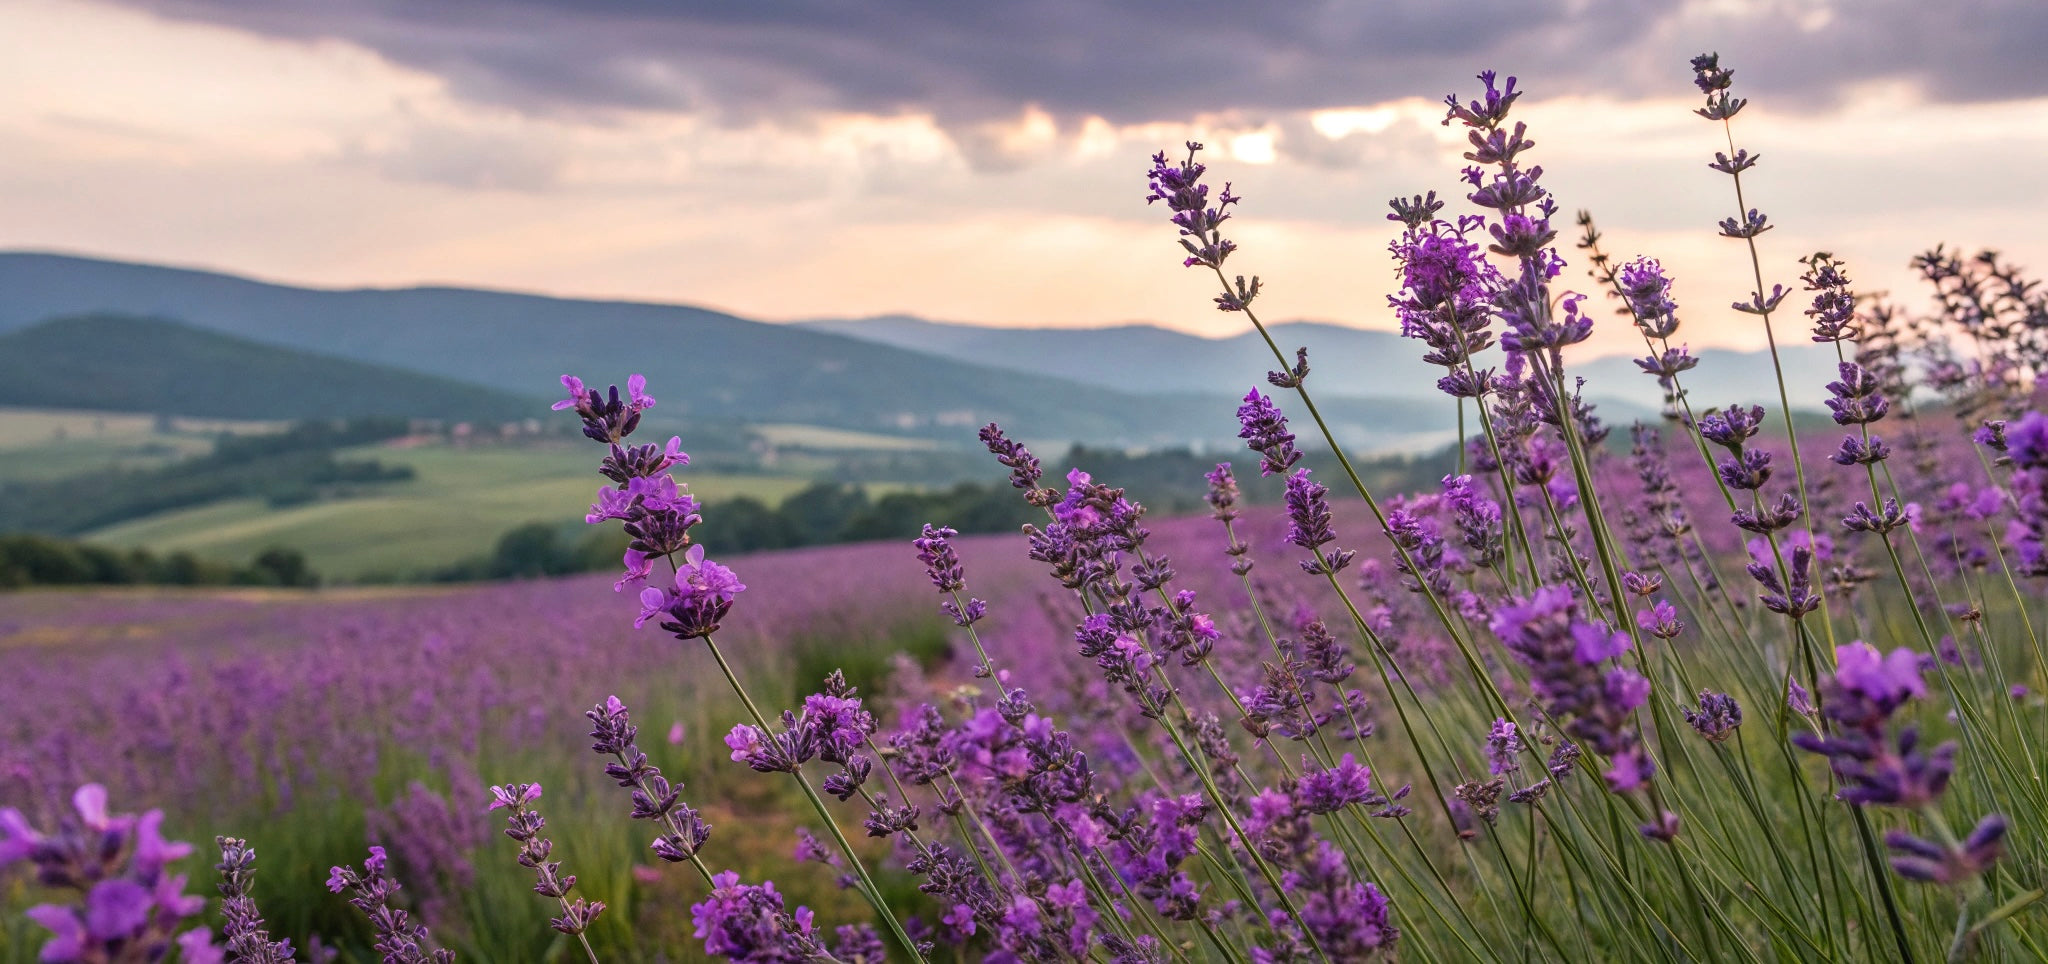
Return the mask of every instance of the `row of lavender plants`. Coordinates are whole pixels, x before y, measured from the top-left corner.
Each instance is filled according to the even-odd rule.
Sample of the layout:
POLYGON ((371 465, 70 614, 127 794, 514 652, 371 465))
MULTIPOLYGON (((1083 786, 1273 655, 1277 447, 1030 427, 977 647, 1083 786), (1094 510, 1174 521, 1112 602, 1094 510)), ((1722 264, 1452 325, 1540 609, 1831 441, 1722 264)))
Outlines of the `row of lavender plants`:
MULTIPOLYGON (((1939 294, 1935 314, 1917 318, 1854 292, 1845 264, 1824 252, 1802 259, 1804 297, 1768 281, 1758 239, 1772 226, 1744 195, 1759 157, 1735 145, 1732 74, 1711 54, 1692 61, 1704 117, 1728 134, 1710 167, 1729 179, 1736 213, 1719 228, 1749 251, 1756 289, 1736 306, 1769 336, 1833 344, 1841 363, 1828 400, 1836 435, 1801 437, 1783 379, 1768 406, 1692 399, 1673 281, 1653 258, 1615 261, 1585 214, 1577 242, 1599 296, 1564 291, 1563 227, 1514 106, 1521 92, 1487 72, 1478 99, 1449 98, 1446 122, 1467 131, 1466 214, 1449 214, 1434 192, 1392 202, 1400 285, 1390 304, 1474 429, 1439 491, 1382 498, 1366 489, 1317 415, 1309 357, 1266 338, 1279 368, 1243 399, 1240 437, 1287 486, 1283 558, 1253 546, 1229 463, 1210 474, 1209 561, 1228 576, 1182 577, 1125 491, 1073 471, 1060 481, 994 424, 980 438, 1044 521, 1026 530, 1027 555, 1051 580, 1012 622, 979 596, 950 529, 930 525, 913 546, 974 678, 896 681, 890 726, 840 672, 788 706, 761 700, 785 689, 730 656, 722 626, 743 624, 760 593, 690 542, 701 508, 673 472, 688 463, 679 446, 626 442, 652 400, 638 375, 605 393, 563 378, 586 435, 608 447, 593 524, 619 521, 632 540, 616 590, 640 604, 634 621, 698 648, 741 714, 723 745, 800 812, 795 853, 866 907, 823 919, 767 881, 727 869, 725 834, 650 757, 632 710, 614 695, 587 710, 591 779, 601 770, 658 865, 677 865, 701 952, 736 961, 1279 961, 2048 959, 2039 913, 2048 791, 2042 780, 2044 650, 2029 616, 2030 581, 2048 573, 2048 416, 2028 410, 2048 346, 2048 298, 1999 260, 1932 252, 1915 262, 1939 294), (1642 370, 1665 388, 1668 421, 1613 440, 1565 363, 1611 299, 1644 339, 1642 370), (1334 450, 1352 514, 1298 461, 1306 424, 1334 450)), ((160 815, 109 816, 103 790, 87 786, 72 818, 46 833, 0 811, 0 859, 32 862, 42 886, 80 896, 33 907, 48 961, 157 960, 293 961, 248 889, 255 858, 246 841, 220 837, 221 930, 180 927, 203 907, 166 868, 190 848, 163 840, 160 815)), ((493 810, 569 958, 625 959, 601 934, 621 892, 580 882, 544 813, 561 792, 512 773, 471 808, 493 810)), ((1186 258, 1222 286, 1215 304, 1258 330, 1259 278, 1225 274, 1234 193, 1209 189, 1195 143, 1182 158, 1154 157, 1148 199, 1168 208, 1186 258)), ((383 961, 448 960, 380 845, 327 879, 370 922, 383 961)))

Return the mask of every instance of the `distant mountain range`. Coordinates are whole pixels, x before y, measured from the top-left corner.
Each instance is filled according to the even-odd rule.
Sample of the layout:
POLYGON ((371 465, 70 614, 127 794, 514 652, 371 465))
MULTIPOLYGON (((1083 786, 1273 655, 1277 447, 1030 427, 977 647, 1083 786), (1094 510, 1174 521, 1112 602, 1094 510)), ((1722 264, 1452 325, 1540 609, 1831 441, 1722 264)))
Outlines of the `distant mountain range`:
MULTIPOLYGON (((302 364, 338 376, 342 360, 371 366, 341 380, 367 385, 410 374, 421 406, 544 416, 558 376, 568 371, 600 384, 636 371, 647 374, 664 420, 698 417, 807 424, 929 437, 970 445, 975 426, 994 420, 1029 439, 1146 446, 1234 444, 1236 400, 1271 367, 1271 354, 1251 335, 1209 340, 1141 324, 1107 329, 997 329, 898 317, 772 325, 690 306, 571 299, 448 287, 324 290, 269 284, 217 273, 40 253, 0 253, 0 335, 37 326, 35 338, 81 345, 118 342, 102 367, 62 368, 76 378, 37 381, 35 405, 78 408, 107 366, 159 363, 165 384, 197 385, 204 364, 278 373, 302 364), (83 319, 98 314, 175 321, 180 326, 95 335, 83 319), (202 333, 230 340, 202 346, 202 333), (457 386, 478 393, 454 402, 457 386)), ((1389 333, 1295 322, 1275 328, 1284 349, 1309 345, 1325 415, 1342 442, 1361 449, 1430 448, 1454 436, 1455 408, 1432 388, 1437 371, 1422 363, 1416 346, 1389 333)), ((1611 422, 1654 412, 1656 387, 1624 357, 1576 363, 1611 422)), ((1708 352, 1694 389, 1703 401, 1774 397, 1770 365, 1744 353, 1708 352)), ((1810 348, 1788 351, 1788 375, 1807 390, 1794 403, 1818 407, 1818 387, 1832 372, 1810 348)), ((122 403, 159 411, 146 392, 122 403)))
POLYGON ((63 407, 223 418, 296 419, 384 415, 438 418, 447 421, 511 421, 532 416, 542 405, 538 395, 520 396, 446 378, 277 347, 161 319, 99 314, 53 319, 0 335, 0 406, 63 407))
MULTIPOLYGON (((1136 324, 1102 328, 999 328, 938 322, 902 315, 800 322, 803 327, 955 358, 1133 392, 1196 392, 1226 386, 1239 390, 1264 382, 1266 372, 1276 367, 1270 349, 1254 330, 1226 338, 1205 338, 1151 325, 1136 324)), ((1396 333, 1297 320, 1268 326, 1275 340, 1290 357, 1297 346, 1309 348, 1313 385, 1321 394, 1420 400, 1438 398, 1434 385, 1442 371, 1421 361, 1422 347, 1396 333)), ((1768 353, 1710 349, 1699 352, 1703 364, 1685 379, 1695 399, 1715 406, 1737 399, 1775 399, 1776 383, 1768 353)), ((1587 396, 1654 410, 1662 401, 1654 379, 1644 375, 1627 355, 1568 359, 1574 373, 1587 378, 1587 396)), ((1796 343, 1780 352, 1795 407, 1820 408, 1826 382, 1836 377, 1833 350, 1796 343)))

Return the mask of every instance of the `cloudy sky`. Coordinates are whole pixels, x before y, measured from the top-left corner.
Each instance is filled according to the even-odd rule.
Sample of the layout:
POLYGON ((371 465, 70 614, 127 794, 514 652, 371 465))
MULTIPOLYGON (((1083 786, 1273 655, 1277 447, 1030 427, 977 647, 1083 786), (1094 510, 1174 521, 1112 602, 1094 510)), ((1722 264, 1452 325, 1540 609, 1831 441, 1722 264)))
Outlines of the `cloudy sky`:
POLYGON ((2048 191, 2038 173, 2048 149, 2048 5, 2035 0, 1528 0, 1243 3, 1239 0, 862 0, 0 0, 0 245, 218 268, 274 280, 335 286, 458 283, 563 294, 693 302, 770 320, 899 312, 991 324, 1093 325, 1143 319, 1203 333, 1233 332, 1236 320, 1208 310, 1209 286, 1179 266, 1171 228, 1142 202, 1147 155, 1192 137, 1214 147, 1213 170, 1241 192, 1238 268, 1268 279, 1267 314, 1386 326, 1388 196, 1455 188, 1460 142, 1440 121, 1445 92, 1473 93, 1478 68, 1520 74, 1537 160, 1566 209, 1591 208, 1619 255, 1654 254, 1676 269, 1693 343, 1755 344, 1758 333, 1724 306, 1749 287, 1740 245, 1713 235, 1735 204, 1726 179, 1703 166, 1725 143, 1717 126, 1693 116, 1688 56, 1719 49, 1753 106, 1736 120, 1738 143, 1764 155, 1749 194, 1781 227, 1762 238, 1769 280, 1794 281, 1797 256, 1822 248, 1847 256, 1860 282, 1920 301, 1905 261, 1934 242, 1999 249, 2048 269, 2048 191))

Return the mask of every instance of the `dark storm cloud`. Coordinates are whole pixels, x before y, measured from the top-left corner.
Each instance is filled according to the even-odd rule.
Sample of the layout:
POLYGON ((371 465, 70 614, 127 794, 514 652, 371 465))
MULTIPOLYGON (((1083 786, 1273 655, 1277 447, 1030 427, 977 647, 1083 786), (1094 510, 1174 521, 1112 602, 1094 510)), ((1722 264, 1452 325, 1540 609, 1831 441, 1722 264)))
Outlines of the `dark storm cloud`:
POLYGON ((1749 96, 1774 95, 1808 105, 1828 103, 1847 83, 1890 78, 1912 79, 1941 100, 1985 100, 2048 94, 2039 52, 2048 44, 2048 4, 2037 0, 1787 0, 1739 5, 1743 12, 1686 11, 1682 4, 1652 0, 1367 0, 1309 3, 1216 0, 443 0, 117 0, 171 17, 204 20, 291 39, 343 39, 448 79, 463 96, 528 110, 578 112, 611 108, 705 111, 736 121, 823 109, 932 112, 952 129, 1010 116, 1032 103, 1064 119, 1096 114, 1118 122, 1183 119, 1201 112, 1280 113, 1473 87, 1470 74, 1489 64, 1536 80, 1540 91, 1656 96, 1687 93, 1686 57, 1703 49, 1720 49, 1749 96))

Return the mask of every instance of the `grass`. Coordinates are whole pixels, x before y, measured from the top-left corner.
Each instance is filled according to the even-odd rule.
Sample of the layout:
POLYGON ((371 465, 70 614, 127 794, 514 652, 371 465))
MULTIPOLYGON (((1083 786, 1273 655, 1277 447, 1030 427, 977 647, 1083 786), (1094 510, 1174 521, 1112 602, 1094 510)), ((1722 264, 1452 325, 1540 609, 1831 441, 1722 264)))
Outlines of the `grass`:
MULTIPOLYGON (((603 480, 595 474, 587 446, 424 447, 412 448, 370 447, 343 452, 347 458, 369 458, 412 467, 417 475, 410 481, 377 487, 374 494, 274 509, 260 499, 238 499, 119 524, 87 534, 88 540, 116 546, 142 546, 158 552, 186 550, 209 559, 241 561, 270 546, 288 546, 304 552, 315 570, 332 579, 359 579, 371 574, 416 572, 442 566, 489 551, 504 531, 531 520, 575 522, 603 480)), ((686 475, 694 494, 711 501, 748 494, 772 505, 808 483, 796 476, 686 475)))
POLYGON ((0 483, 15 481, 44 481, 96 471, 147 468, 210 451, 213 436, 221 432, 244 433, 279 429, 283 423, 176 417, 159 426, 157 416, 83 411, 27 409, 0 407, 0 483))
POLYGON ((896 451, 919 451, 936 449, 939 445, 934 440, 903 437, 807 425, 778 423, 753 426, 752 431, 771 445, 823 450, 896 451))

